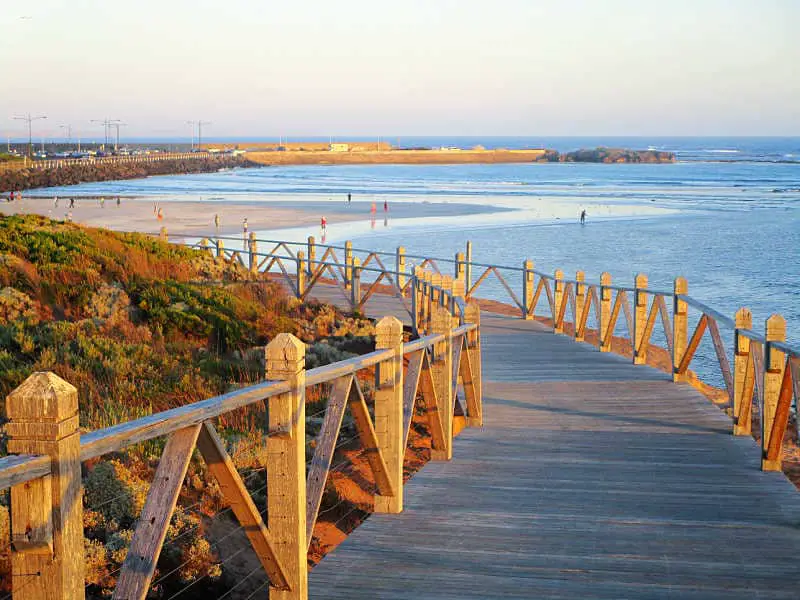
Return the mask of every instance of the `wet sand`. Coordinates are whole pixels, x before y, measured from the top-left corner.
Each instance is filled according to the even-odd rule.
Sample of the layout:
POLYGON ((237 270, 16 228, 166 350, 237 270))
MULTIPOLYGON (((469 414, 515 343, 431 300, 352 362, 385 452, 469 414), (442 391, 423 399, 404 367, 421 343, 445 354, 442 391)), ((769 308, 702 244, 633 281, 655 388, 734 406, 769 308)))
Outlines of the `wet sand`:
POLYGON ((329 224, 387 218, 394 219, 469 215, 507 210, 498 207, 453 203, 390 203, 386 212, 382 203, 377 203, 372 213, 373 202, 341 202, 312 201, 295 202, 278 200, 248 201, 211 200, 201 201, 122 197, 118 206, 115 197, 106 197, 104 202, 94 197, 75 197, 75 208, 69 208, 69 197, 60 197, 57 206, 52 197, 25 197, 12 203, 0 202, 0 214, 37 214, 64 221, 70 216, 74 222, 89 226, 109 228, 113 230, 155 233, 165 226, 170 236, 201 236, 216 232, 225 235, 242 233, 245 218, 250 231, 271 230, 318 225, 323 215, 329 224), (220 226, 215 229, 214 216, 219 214, 220 226), (161 208, 162 219, 158 218, 158 208, 161 208))

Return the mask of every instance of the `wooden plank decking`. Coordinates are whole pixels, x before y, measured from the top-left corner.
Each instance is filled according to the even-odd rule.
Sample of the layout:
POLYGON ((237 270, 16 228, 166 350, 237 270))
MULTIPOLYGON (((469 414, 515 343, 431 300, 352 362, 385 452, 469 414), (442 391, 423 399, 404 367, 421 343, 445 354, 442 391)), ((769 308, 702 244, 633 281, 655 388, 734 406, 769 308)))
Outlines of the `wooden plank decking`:
MULTIPOLYGON (((485 427, 464 430, 455 442, 452 462, 430 463, 407 484, 402 515, 373 515, 310 574, 310 597, 360 599, 627 598, 800 598, 800 495, 781 473, 760 472, 759 450, 753 439, 730 436, 730 419, 689 386, 673 384, 664 374, 551 333, 537 323, 483 314, 482 321, 485 427)), ((367 312, 401 316, 398 302, 377 295, 367 312)), ((329 296, 321 286, 319 296, 329 296)))

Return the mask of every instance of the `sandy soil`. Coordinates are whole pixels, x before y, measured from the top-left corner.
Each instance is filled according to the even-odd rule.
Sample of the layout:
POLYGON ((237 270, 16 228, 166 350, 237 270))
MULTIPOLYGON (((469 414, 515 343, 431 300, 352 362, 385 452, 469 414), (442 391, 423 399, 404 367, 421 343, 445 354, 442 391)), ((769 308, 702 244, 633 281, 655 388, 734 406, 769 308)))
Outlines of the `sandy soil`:
POLYGON ((210 235, 216 231, 222 235, 234 235, 243 233, 243 219, 247 219, 249 232, 305 226, 317 226, 324 214, 329 225, 345 222, 422 217, 452 216, 503 211, 502 208, 454 203, 388 203, 385 211, 383 202, 345 201, 304 200, 300 201, 272 200, 257 201, 215 200, 197 201, 151 198, 121 198, 118 206, 115 198, 75 197, 75 208, 69 208, 70 197, 60 197, 57 206, 53 197, 26 196, 12 203, 0 202, 0 214, 37 214, 64 221, 70 214, 72 220, 83 225, 108 228, 113 230, 157 233, 163 225, 171 237, 210 235), (214 222, 215 214, 220 216, 220 227, 216 230, 214 222), (162 219, 158 219, 157 208, 161 209, 162 219))

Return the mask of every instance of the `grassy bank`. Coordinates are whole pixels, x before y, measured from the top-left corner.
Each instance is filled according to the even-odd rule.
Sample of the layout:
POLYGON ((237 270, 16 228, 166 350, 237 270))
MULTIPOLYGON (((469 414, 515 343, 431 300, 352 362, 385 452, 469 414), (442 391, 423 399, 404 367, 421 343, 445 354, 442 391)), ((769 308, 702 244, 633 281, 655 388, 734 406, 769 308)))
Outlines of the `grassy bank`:
MULTIPOLYGON (((87 431, 213 396, 264 379, 263 346, 279 332, 290 331, 308 343, 308 367, 325 364, 372 348, 372 324, 317 303, 302 303, 286 295, 279 285, 254 277, 244 269, 221 262, 206 253, 166 244, 138 234, 119 234, 31 216, 0 217, 0 392, 4 397, 34 371, 52 371, 78 388, 81 427, 87 431)), ((144 443, 84 464, 84 521, 87 598, 110 597, 163 446, 163 440, 144 443)), ((204 582, 181 597, 194 598, 229 589, 237 574, 237 562, 224 560, 230 533, 236 529, 217 486, 206 473, 204 462, 194 459, 159 561, 152 598, 166 598, 200 578, 204 582)), ((265 472, 261 459, 266 424, 263 406, 224 415, 216 424, 259 505, 264 505, 265 472)), ((0 497, 0 591, 9 590, 8 496, 0 497)), ((324 389, 309 394, 309 415, 325 406, 324 389)), ((5 454, 5 434, 1 434, 0 447, 5 454)), ((335 492, 325 502, 338 503, 335 492)))

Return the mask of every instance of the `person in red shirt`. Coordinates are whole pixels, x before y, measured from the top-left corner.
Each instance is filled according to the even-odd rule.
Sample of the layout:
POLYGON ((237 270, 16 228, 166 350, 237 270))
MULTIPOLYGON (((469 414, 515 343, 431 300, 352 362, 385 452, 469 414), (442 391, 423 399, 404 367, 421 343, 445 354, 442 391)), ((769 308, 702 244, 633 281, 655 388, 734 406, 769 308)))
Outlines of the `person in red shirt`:
POLYGON ((326 229, 327 225, 327 221, 324 215, 321 218, 321 228, 324 232, 326 229))

